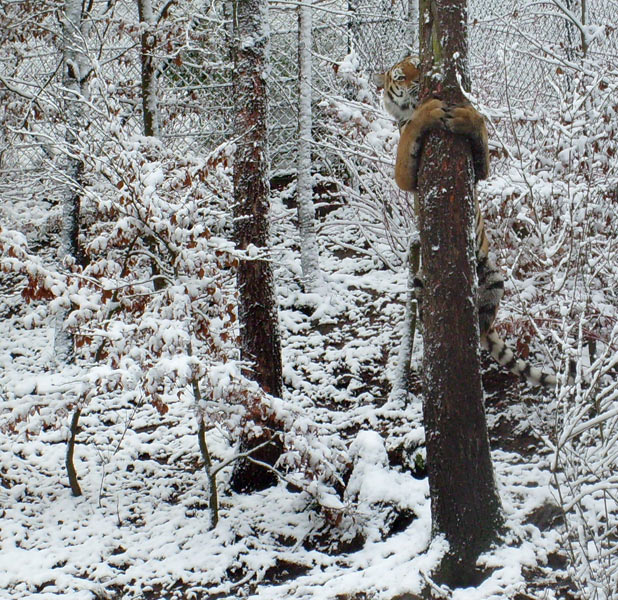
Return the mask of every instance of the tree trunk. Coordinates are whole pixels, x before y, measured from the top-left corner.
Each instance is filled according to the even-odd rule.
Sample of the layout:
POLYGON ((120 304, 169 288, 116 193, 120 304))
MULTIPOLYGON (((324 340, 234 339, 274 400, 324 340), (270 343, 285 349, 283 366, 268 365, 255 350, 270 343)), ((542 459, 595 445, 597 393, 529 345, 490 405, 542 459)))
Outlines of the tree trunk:
MULTIPOLYGON (((84 109, 84 100, 87 94, 86 71, 88 67, 84 51, 83 40, 85 32, 83 8, 81 0, 66 0, 62 17, 62 79, 66 125, 65 139, 69 148, 66 154, 65 170, 67 181, 62 202, 62 224, 60 246, 60 259, 70 268, 71 263, 85 265, 85 258, 79 246, 79 231, 83 169, 83 163, 71 150, 78 140, 78 132, 86 127, 84 109)), ((66 309, 56 316, 54 343, 54 354, 57 364, 61 367, 74 362, 74 342, 72 334, 63 326, 70 310, 66 309)), ((74 497, 82 494, 73 460, 79 419, 81 412, 78 405, 74 410, 65 460, 70 486, 74 497)))
POLYGON ((420 263, 420 243, 416 236, 410 245, 407 258, 408 274, 408 287, 402 336, 400 344, 395 375, 392 388, 389 397, 389 401, 396 402, 402 402, 407 406, 410 395, 411 362, 417 323, 417 305, 413 282, 418 272, 420 263))
MULTIPOLYGON (((83 28, 82 4, 80 0, 67 0, 64 5, 62 20, 62 73, 63 99, 65 115, 65 140, 70 150, 65 155, 64 171, 66 175, 66 184, 62 200, 62 220, 59 259, 69 267, 72 263, 84 264, 85 260, 79 246, 79 228, 83 162, 76 157, 72 149, 78 139, 78 132, 85 127, 84 101, 87 91, 85 79, 85 72, 87 68, 82 40, 83 28)), ((58 315, 55 328, 54 349, 55 358, 58 364, 67 364, 73 361, 73 337, 64 327, 68 310, 58 315)))
MULTIPOLYGON (((502 522, 500 501, 496 489, 490 455, 481 384, 474 239, 474 175, 468 141, 444 131, 435 131, 426 138, 419 173, 419 192, 421 247, 424 283, 423 296, 424 344, 424 413, 429 481, 434 535, 443 534, 451 547, 436 577, 451 586, 475 584, 475 560, 496 538, 502 522)), ((421 53, 423 68, 422 96, 435 95, 451 105, 464 101, 457 77, 467 86, 466 0, 425 0, 421 5, 421 53)))
POLYGON ((82 491, 80 487, 76 470, 74 464, 74 453, 76 442, 76 438, 78 431, 79 420, 81 413, 81 409, 78 407, 74 409, 72 417, 70 431, 70 436, 67 445, 67 449, 65 457, 65 464, 71 489, 74 496, 78 497, 82 495, 82 491))
POLYGON ((411 55, 418 55, 418 49, 419 43, 418 39, 419 31, 419 0, 408 0, 407 23, 406 34, 410 42, 406 47, 411 55))
POLYGON ((297 205, 300 237, 301 263, 304 291, 309 292, 319 292, 323 287, 323 280, 319 264, 319 254, 315 223, 315 210, 313 199, 311 148, 312 144, 312 13, 311 0, 299 5, 298 53, 299 63, 299 117, 297 171, 297 205))
POLYGON ((359 22, 359 15, 357 14, 359 9, 359 0, 347 0, 348 20, 348 25, 347 23, 348 31, 347 40, 348 44, 347 48, 347 52, 350 53, 354 50, 358 42, 359 22))
POLYGON ((151 0, 137 0, 139 18, 141 29, 141 48, 140 52, 141 66, 141 79, 144 135, 149 136, 160 137, 160 130, 158 106, 158 96, 155 59, 154 52, 157 43, 155 24, 151 0))
MULTIPOLYGON (((265 73, 268 66, 267 0, 236 0, 234 7, 234 25, 233 48, 235 68, 234 95, 236 104, 234 124, 234 136, 237 141, 234 159, 234 232, 236 247, 257 257, 241 259, 237 276, 241 356, 253 366, 249 374, 269 394, 280 397, 282 393, 282 368, 280 335, 272 264, 266 257, 270 247, 269 201, 270 191, 268 175, 269 163, 267 141, 267 113, 265 73)), ((271 441, 257 450, 252 458, 272 466, 281 455, 282 441, 278 431, 280 427, 268 417, 256 418, 263 431, 259 436, 241 440, 240 449, 245 451, 271 441)), ((236 463, 231 482, 232 489, 241 492, 263 489, 275 483, 276 477, 271 470, 243 458, 236 463)), ((257 415, 261 410, 252 410, 257 415)))
MULTIPOLYGON (((137 0, 138 12, 141 30, 140 45, 141 80, 142 116, 143 132, 145 136, 160 138, 161 133, 158 100, 157 66, 154 54, 157 43, 157 37, 156 24, 151 0, 137 0)), ((155 291, 159 291, 165 288, 166 280, 160 276, 159 265, 154 259, 151 263, 151 271, 153 278, 153 286, 155 291)), ((157 257, 159 251, 155 236, 150 236, 144 239, 152 254, 157 257)))

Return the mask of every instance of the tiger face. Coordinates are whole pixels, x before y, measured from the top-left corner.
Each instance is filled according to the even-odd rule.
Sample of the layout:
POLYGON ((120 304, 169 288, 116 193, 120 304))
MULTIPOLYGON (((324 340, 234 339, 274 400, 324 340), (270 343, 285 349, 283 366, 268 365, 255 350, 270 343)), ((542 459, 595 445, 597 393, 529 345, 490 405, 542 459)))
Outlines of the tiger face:
POLYGON ((409 56, 384 73, 376 74, 374 78, 374 82, 378 88, 384 88, 384 105, 387 112, 397 120, 400 124, 410 118, 418 103, 420 80, 420 72, 417 66, 418 58, 409 56))

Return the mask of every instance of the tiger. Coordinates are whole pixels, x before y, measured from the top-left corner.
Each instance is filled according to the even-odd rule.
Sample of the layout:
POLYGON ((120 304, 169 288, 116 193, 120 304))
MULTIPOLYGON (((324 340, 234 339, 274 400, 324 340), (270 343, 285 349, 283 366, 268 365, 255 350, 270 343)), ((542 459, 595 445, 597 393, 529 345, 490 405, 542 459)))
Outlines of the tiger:
MULTIPOLYGON (((420 78, 419 62, 417 57, 409 56, 385 72, 375 74, 373 80, 377 88, 383 90, 383 103, 386 110, 398 123, 400 134, 395 163, 395 182, 402 191, 416 192, 420 156, 425 136, 431 130, 445 127, 454 134, 466 136, 470 143, 473 159, 475 183, 489 176, 489 154, 487 129, 484 118, 469 102, 454 106, 448 106, 441 100, 432 97, 419 104, 420 78)), ((504 292, 504 278, 489 253, 489 243, 475 188, 474 196, 475 208, 475 250, 478 285, 477 292, 480 344, 499 364, 534 386, 555 387, 557 383, 557 376, 544 371, 517 357, 513 351, 501 338, 494 328, 494 323, 504 292)), ((413 281, 414 291, 421 316, 420 292, 423 286, 421 269, 413 281)), ((418 206, 415 198, 414 209, 418 217, 418 206)))

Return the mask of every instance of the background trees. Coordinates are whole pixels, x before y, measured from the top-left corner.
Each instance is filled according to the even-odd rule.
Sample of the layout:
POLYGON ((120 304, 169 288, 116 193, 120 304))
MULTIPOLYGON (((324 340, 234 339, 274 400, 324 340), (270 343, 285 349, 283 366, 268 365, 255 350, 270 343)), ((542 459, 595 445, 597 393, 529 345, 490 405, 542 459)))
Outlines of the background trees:
MULTIPOLYGON (((18 598, 45 591, 142 594, 269 594, 265 580, 279 597, 302 593, 287 573, 306 573, 303 589, 335 596, 360 591, 377 595, 419 593, 444 549, 437 540, 431 547, 418 383, 420 340, 406 381, 408 405, 389 393, 397 372, 406 282, 406 253, 414 227, 407 200, 390 181, 397 130, 381 109, 370 75, 401 58, 401 38, 410 39, 409 3, 320 3, 313 6, 311 181, 328 295, 307 298, 301 279, 297 215, 298 5, 270 3, 271 64, 265 71, 271 118, 267 131, 271 160, 249 192, 270 190, 271 242, 242 251, 234 243, 233 157, 243 140, 234 134, 234 66, 229 53, 232 12, 219 3, 154 3, 147 53, 136 3, 118 1, 89 4, 80 38, 69 46, 80 50, 86 87, 77 104, 84 116, 69 128, 65 100, 78 100, 63 81, 62 3, 7 2, 0 17, 0 245, 2 249, 0 375, 3 528, 2 587, 18 598), (283 358, 283 398, 274 398, 249 379, 239 336, 236 268, 266 258, 275 274, 283 358), (284 443, 277 469, 288 484, 245 499, 228 493, 240 441, 261 434, 264 415, 280 424, 284 443), (79 242, 85 260, 62 262, 59 257, 63 201, 68 185, 80 198, 79 242), (62 461, 69 417, 75 407, 83 408, 75 458, 84 498, 67 499, 62 461), (160 136, 143 136, 142 61, 155 56, 160 136), (48 371, 53 356, 50 329, 58 315, 75 342, 76 364, 48 371), (220 525, 201 517, 211 504, 208 480, 216 476, 222 492, 220 525), (212 463, 205 476, 196 437, 194 413, 203 427, 212 463), (71 183, 66 165, 81 164, 81 175, 71 183)), ((587 598, 615 590, 615 469, 616 239, 616 63, 615 4, 543 4, 470 2, 470 64, 474 101, 490 119, 494 175, 479 189, 498 258, 507 276, 506 298, 498 318, 501 331, 520 351, 561 370, 571 356, 579 361, 575 386, 560 385, 556 398, 536 395, 489 366, 484 381, 498 476, 503 486, 511 546, 493 554, 486 584, 503 595, 535 592, 521 564, 535 563, 533 578, 543 578, 544 558, 566 547, 573 579, 587 598), (551 475, 565 524, 554 530, 550 494, 544 485, 551 475), (551 451, 552 465, 544 464, 541 443, 551 451)), ((562 571, 547 576, 555 586, 562 571)))

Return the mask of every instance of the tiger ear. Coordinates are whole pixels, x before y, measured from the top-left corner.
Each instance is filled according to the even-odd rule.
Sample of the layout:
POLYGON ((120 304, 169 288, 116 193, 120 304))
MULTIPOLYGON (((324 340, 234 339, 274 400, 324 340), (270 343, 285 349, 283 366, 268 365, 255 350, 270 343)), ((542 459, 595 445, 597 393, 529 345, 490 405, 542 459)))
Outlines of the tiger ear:
POLYGON ((374 73, 372 77, 372 80, 374 84, 378 89, 382 89, 385 87, 386 77, 386 73, 374 73))

